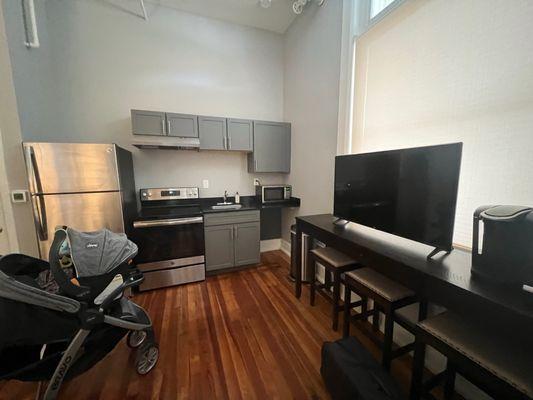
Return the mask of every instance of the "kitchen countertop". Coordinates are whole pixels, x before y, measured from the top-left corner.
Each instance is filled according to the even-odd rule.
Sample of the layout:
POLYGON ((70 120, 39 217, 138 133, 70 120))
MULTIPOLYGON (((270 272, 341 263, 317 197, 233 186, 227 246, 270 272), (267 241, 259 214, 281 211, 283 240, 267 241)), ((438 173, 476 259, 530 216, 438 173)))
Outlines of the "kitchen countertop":
MULTIPOLYGON (((152 207, 141 208, 136 212, 135 220, 143 220, 161 218, 165 217, 170 218, 175 218, 183 216, 187 216, 195 214, 196 215, 226 212, 232 212, 258 210, 274 210, 283 208, 300 207, 300 199, 292 197, 290 200, 265 204, 258 203, 255 196, 241 196, 240 203, 242 207, 238 209, 219 209, 215 210, 210 207, 224 200, 222 197, 191 199, 183 200, 177 205, 171 202, 164 202, 152 207)), ((228 197, 227 202, 234 202, 234 197, 228 197)))
MULTIPOLYGON (((258 203, 255 196, 241 196, 241 201, 242 207, 238 209, 212 209, 211 206, 216 205, 216 203, 224 201, 222 198, 208 198, 200 199, 201 203, 202 213, 211 213, 228 212, 245 211, 266 209, 300 207, 300 199, 293 197, 289 200, 266 204, 258 203)), ((234 197, 228 197, 228 202, 234 202, 234 197)))

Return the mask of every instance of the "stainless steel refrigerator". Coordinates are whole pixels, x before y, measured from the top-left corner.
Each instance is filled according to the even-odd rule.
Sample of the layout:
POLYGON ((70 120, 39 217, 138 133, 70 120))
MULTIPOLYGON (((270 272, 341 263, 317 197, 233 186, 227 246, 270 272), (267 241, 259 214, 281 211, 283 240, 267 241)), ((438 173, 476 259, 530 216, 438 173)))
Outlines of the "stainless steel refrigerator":
POLYGON ((42 143, 23 143, 38 245, 41 258, 48 259, 48 252, 53 239, 56 226, 66 225, 81 231, 93 231, 104 228, 117 232, 129 233, 132 225, 132 219, 137 209, 132 157, 131 153, 113 144, 42 143))

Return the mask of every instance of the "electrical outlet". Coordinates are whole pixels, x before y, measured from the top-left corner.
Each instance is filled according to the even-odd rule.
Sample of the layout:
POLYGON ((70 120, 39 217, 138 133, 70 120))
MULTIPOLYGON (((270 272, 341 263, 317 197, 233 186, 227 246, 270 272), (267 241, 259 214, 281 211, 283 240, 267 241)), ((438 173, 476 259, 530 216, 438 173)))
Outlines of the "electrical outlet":
POLYGON ((254 179, 254 186, 260 186, 260 182, 259 179, 255 178, 254 179))
POLYGON ((208 189, 209 187, 209 180, 205 179, 202 181, 202 185, 203 189, 208 189))

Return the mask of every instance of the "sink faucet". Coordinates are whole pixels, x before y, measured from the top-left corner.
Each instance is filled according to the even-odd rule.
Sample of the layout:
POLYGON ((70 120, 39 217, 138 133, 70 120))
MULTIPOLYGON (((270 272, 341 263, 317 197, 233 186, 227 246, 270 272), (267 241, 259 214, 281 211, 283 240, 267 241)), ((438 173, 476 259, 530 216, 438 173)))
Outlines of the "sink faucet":
POLYGON ((223 202, 226 203, 227 201, 227 190, 224 191, 223 202))

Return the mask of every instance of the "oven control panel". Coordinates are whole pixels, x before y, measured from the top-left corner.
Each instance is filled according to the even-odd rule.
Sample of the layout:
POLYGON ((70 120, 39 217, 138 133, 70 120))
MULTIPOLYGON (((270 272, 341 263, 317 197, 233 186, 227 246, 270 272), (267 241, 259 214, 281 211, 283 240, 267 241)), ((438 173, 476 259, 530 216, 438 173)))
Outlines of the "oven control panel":
POLYGON ((140 189, 140 195, 141 201, 166 200, 194 199, 199 198, 199 187, 177 187, 175 188, 150 188, 140 189))

